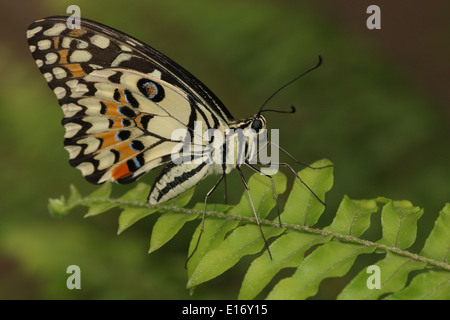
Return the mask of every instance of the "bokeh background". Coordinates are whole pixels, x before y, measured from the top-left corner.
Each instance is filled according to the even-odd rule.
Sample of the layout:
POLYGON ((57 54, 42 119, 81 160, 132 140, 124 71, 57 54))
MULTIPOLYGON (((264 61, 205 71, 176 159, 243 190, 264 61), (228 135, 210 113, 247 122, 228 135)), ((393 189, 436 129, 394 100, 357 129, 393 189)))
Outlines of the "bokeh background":
MULTIPOLYGON (((67 193, 71 183, 85 194, 95 189, 68 162, 68 154, 63 149, 62 112, 29 53, 25 32, 31 22, 42 17, 64 14, 68 5, 80 5, 82 15, 130 34, 163 52, 195 75, 218 95, 236 118, 248 117, 254 114, 269 95, 282 85, 316 63, 319 53, 325 60, 320 68, 289 87, 272 100, 269 107, 285 109, 294 104, 299 112, 293 115, 267 114, 270 128, 280 128, 280 143, 301 161, 308 163, 326 157, 335 162, 335 185, 327 196, 328 208, 318 226, 329 224, 344 193, 353 198, 372 198, 378 196, 410 200, 426 210, 419 222, 419 238, 415 248, 420 248, 439 211, 450 198, 449 21, 450 4, 447 0, 429 2, 409 1, 311 1, 266 0, 242 1, 173 0, 167 1, 64 1, 60 0, 36 1, 0 1, 0 141, 0 299, 235 299, 248 264, 246 259, 220 277, 197 288, 193 296, 185 289, 186 273, 184 266, 189 240, 196 223, 191 223, 164 248, 151 255, 147 254, 152 226, 157 216, 145 219, 120 235, 116 236, 118 211, 114 211, 89 219, 83 219, 83 210, 77 210, 60 220, 50 216, 47 207, 48 198, 55 198, 67 193), (66 267, 73 264, 81 267, 82 290, 66 289, 66 267), (381 7, 381 30, 368 30, 366 9, 372 3, 381 7)), ((315 299, 333 299, 345 283, 344 279, 331 279, 323 282, 315 299)), ((236 173, 230 177, 230 202, 237 202, 243 190, 236 173)), ((200 201, 215 180, 207 179, 196 191, 196 201, 200 201)), ((223 202, 223 195, 219 190, 210 201, 223 202)), ((123 194, 129 187, 115 186, 115 194, 123 194)), ((156 172, 140 180, 151 184, 156 172)), ((353 267, 349 274, 359 271, 353 267)))

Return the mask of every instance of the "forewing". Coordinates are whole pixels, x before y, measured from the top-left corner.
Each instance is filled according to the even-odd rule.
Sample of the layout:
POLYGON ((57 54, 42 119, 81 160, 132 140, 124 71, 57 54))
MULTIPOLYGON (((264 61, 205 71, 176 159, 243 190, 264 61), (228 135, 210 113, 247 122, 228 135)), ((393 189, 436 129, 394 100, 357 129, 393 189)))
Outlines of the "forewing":
MULTIPOLYGON (((31 24, 27 32, 29 44, 39 48, 38 42, 42 40, 49 40, 52 47, 58 46, 61 50, 70 48, 75 50, 88 48, 92 56, 87 64, 82 64, 83 72, 88 73, 97 66, 104 68, 117 67, 130 69, 156 77, 179 88, 186 93, 197 103, 206 107, 217 117, 227 123, 234 119, 220 100, 202 83, 190 73, 162 53, 129 35, 99 23, 87 19, 81 18, 81 29, 70 30, 66 25, 67 17, 61 16, 55 16, 39 20, 31 24)), ((68 54, 65 50, 56 53, 62 58, 68 54)), ((43 41, 40 48, 48 47, 49 41, 43 41)), ((73 69, 75 73, 79 71, 78 66, 67 66, 73 69)))
POLYGON ((146 172, 162 164, 171 162, 170 155, 184 138, 172 139, 171 134, 177 129, 187 129, 192 131, 195 121, 201 121, 204 130, 211 128, 218 128, 231 118, 226 110, 209 90, 191 75, 162 54, 133 38, 113 29, 85 19, 81 20, 81 29, 70 30, 66 25, 66 17, 51 17, 37 21, 30 26, 27 33, 30 48, 37 65, 57 97, 64 113, 63 124, 66 128, 65 147, 69 152, 71 165, 81 170, 88 181, 95 183, 101 183, 109 180, 124 183, 132 182, 146 172))

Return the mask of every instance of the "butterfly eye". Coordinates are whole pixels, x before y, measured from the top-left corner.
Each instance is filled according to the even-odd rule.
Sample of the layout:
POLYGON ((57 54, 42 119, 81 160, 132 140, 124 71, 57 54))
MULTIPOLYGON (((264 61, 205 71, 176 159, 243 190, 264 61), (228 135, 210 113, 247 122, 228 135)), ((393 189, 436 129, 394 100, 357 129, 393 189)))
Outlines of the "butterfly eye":
POLYGON ((257 134, 261 129, 262 129, 263 125, 261 120, 257 119, 252 122, 251 128, 256 131, 257 134))

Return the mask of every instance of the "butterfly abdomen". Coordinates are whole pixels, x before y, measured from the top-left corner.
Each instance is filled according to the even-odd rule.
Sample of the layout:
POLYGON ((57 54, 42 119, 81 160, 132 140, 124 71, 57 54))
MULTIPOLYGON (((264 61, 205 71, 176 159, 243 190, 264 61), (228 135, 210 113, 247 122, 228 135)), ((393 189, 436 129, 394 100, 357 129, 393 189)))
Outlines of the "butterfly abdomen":
POLYGON ((172 163, 166 166, 162 171, 156 182, 154 184, 148 197, 149 204, 155 204, 167 201, 173 198, 187 190, 195 186, 211 172, 209 172, 210 166, 205 162, 198 163, 200 164, 190 163, 180 164, 176 165, 172 163))

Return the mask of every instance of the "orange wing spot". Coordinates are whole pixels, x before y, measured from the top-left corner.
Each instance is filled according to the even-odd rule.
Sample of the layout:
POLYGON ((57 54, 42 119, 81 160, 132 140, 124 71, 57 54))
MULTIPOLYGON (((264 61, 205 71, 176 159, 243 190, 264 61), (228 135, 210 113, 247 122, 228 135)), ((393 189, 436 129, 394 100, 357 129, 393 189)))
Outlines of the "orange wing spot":
POLYGON ((119 112, 118 107, 122 105, 121 104, 117 102, 107 101, 102 101, 102 102, 106 107, 106 111, 102 114, 113 117, 118 117, 123 118, 124 116, 119 112))
POLYGON ((144 130, 147 130, 147 128, 145 128, 142 124, 141 120, 143 116, 149 116, 153 117, 154 115, 149 113, 143 112, 140 113, 140 114, 135 117, 135 122, 138 127, 144 130))
POLYGON ((62 64, 66 64, 68 63, 67 58, 69 49, 62 49, 58 51, 59 57, 60 55, 60 59, 59 63, 62 64))
POLYGON ((60 38, 58 37, 54 37, 53 40, 54 44, 54 48, 57 49, 59 48, 59 44, 60 38))
POLYGON ((129 158, 137 154, 137 152, 132 149, 129 142, 124 142, 122 143, 116 147, 114 149, 120 152, 120 157, 119 161, 121 161, 129 158))
POLYGON ((124 127, 119 119, 110 119, 113 121, 113 125, 109 128, 112 129, 120 129, 124 128, 124 127))
POLYGON ((110 131, 112 132, 107 132, 99 134, 98 133, 95 137, 99 139, 102 139, 103 143, 102 144, 101 149, 107 148, 116 144, 121 141, 117 141, 116 138, 116 131, 110 131))
POLYGON ((141 113, 135 117, 135 122, 138 127, 144 129, 141 124, 141 119, 143 115, 143 113, 141 113))
POLYGON ((77 78, 83 77, 87 75, 82 68, 80 64, 66 64, 65 67, 72 73, 72 77, 77 78))
POLYGON ((112 175, 115 180, 116 180, 129 176, 131 173, 126 162, 120 164, 112 170, 112 175))
MULTIPOLYGON (((127 142, 123 142, 115 148, 114 147, 115 150, 120 152, 120 155, 119 162, 129 158, 137 154, 137 152, 133 151, 129 143, 127 142)), ((112 174, 113 178, 116 180, 123 178, 130 175, 132 173, 129 169, 127 163, 128 162, 123 162, 113 169, 112 174)))
POLYGON ((72 29, 68 35, 71 37, 78 37, 86 33, 86 30, 82 29, 80 29, 74 28, 76 29, 72 29))

